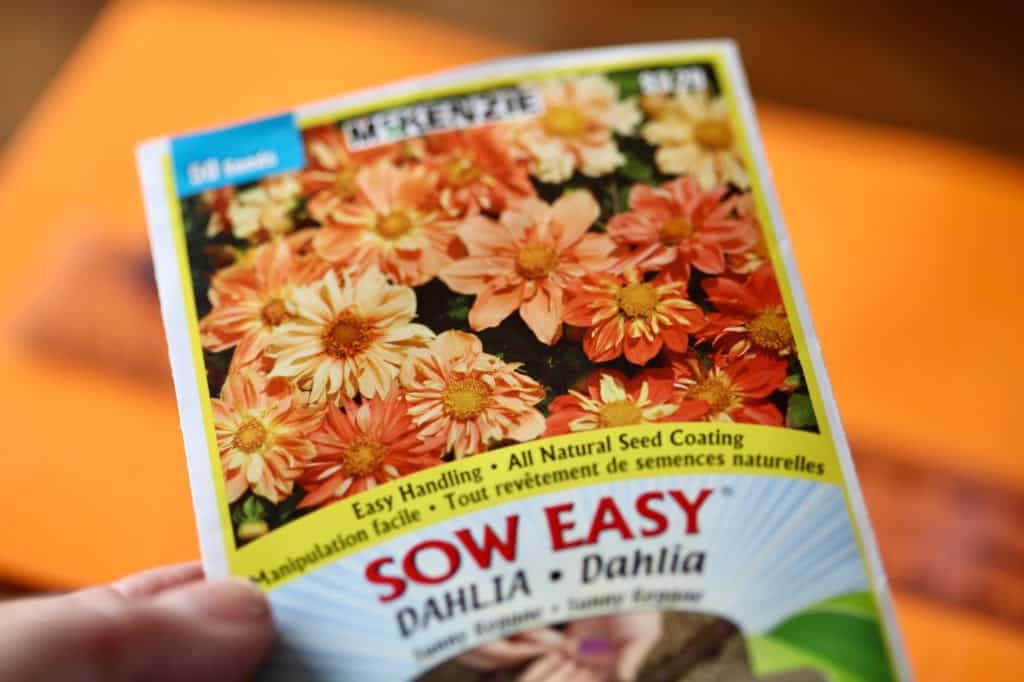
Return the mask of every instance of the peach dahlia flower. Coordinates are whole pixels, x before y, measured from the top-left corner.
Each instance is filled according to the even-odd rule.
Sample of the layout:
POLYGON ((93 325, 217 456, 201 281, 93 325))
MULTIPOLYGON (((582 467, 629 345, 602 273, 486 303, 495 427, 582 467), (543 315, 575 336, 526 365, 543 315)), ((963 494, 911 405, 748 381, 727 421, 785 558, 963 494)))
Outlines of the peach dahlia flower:
POLYGON ((437 172, 440 184, 439 199, 440 206, 450 217, 461 217, 485 211, 497 214, 503 211, 510 199, 536 195, 524 159, 509 143, 507 130, 500 126, 489 126, 470 130, 437 134, 424 138, 428 150, 424 162, 437 172))
POLYGON ((355 178, 356 196, 352 201, 342 203, 326 217, 326 223, 313 240, 314 249, 326 260, 346 265, 375 266, 396 282, 413 286, 427 283, 450 259, 448 251, 454 236, 454 223, 448 219, 436 204, 437 175, 422 165, 395 167, 385 159, 359 171, 355 178))
POLYGON ((758 236, 755 219, 736 210, 744 202, 742 194, 727 198, 725 186, 704 191, 692 177, 670 180, 655 187, 641 184, 633 185, 629 197, 630 210, 611 217, 607 227, 608 235, 617 242, 638 248, 633 257, 626 260, 646 270, 659 270, 664 267, 667 275, 687 281, 691 265, 705 273, 718 274, 724 272, 726 255, 744 252, 756 245, 758 236))
POLYGON ((643 365, 659 353, 664 345, 677 352, 683 352, 687 349, 689 336, 701 327, 704 317, 700 308, 687 298, 685 282, 661 278, 646 282, 636 267, 629 267, 622 275, 608 274, 593 275, 570 289, 564 321, 570 325, 587 328, 583 341, 583 350, 592 362, 608 362, 622 355, 633 364, 643 365))
POLYGON ((563 312, 563 290, 574 280, 611 265, 615 245, 606 235, 586 232, 599 215, 599 206, 588 191, 576 191, 564 195, 550 205, 538 199, 517 200, 510 205, 497 222, 480 215, 467 218, 458 226, 458 234, 469 254, 443 269, 439 276, 448 287, 457 293, 477 295, 469 316, 470 326, 477 331, 497 326, 516 310, 541 342, 554 344, 561 335, 563 312))
POLYGON ((586 176, 596 177, 612 172, 626 161, 617 146, 612 133, 631 134, 641 118, 634 99, 619 100, 618 86, 604 75, 588 75, 571 79, 554 79, 535 85, 544 102, 544 113, 523 122, 510 124, 518 143, 530 157, 530 172, 542 182, 559 183, 568 180, 577 168, 586 176))
POLYGON ((694 176, 703 188, 708 189, 728 182, 743 190, 750 188, 750 180, 744 168, 738 138, 731 122, 727 101, 722 96, 712 96, 706 92, 698 93, 679 91, 673 97, 655 96, 645 98, 643 105, 652 119, 642 127, 641 134, 650 143, 657 146, 655 162, 663 173, 694 176))
POLYGON ((319 425, 321 417, 317 410, 298 405, 291 395, 268 391, 267 379, 258 373, 243 370, 229 375, 219 397, 211 400, 215 429, 226 485, 229 503, 238 500, 248 489, 276 504, 292 494, 294 482, 302 472, 303 465, 314 456, 314 447, 305 436, 319 425))
POLYGON ((598 370, 587 379, 585 391, 572 390, 554 399, 549 406, 546 435, 558 435, 573 432, 667 421, 690 421, 698 419, 705 411, 704 404, 691 401, 681 401, 673 385, 673 373, 666 369, 648 369, 629 379, 616 370, 598 370))
POLYGON ((397 162, 406 157, 406 148, 396 144, 383 145, 356 153, 349 152, 343 133, 334 125, 326 124, 302 132, 309 166, 299 175, 310 198, 307 204, 307 213, 320 223, 329 222, 330 216, 346 203, 355 200, 358 195, 356 176, 361 169, 381 159, 397 162))
POLYGON ((357 393, 369 398, 387 393, 409 349, 425 346, 434 334, 429 328, 412 322, 416 312, 416 298, 411 288, 390 283, 382 273, 374 268, 361 274, 343 273, 341 282, 332 270, 318 282, 295 290, 291 297, 293 315, 276 329, 266 352, 275 361, 270 376, 288 379, 309 393, 309 400, 316 404, 342 396, 353 398, 357 393))
POLYGON ((396 387, 385 394, 357 404, 343 399, 343 410, 329 404, 322 426, 308 437, 317 450, 314 458, 307 464, 299 483, 308 493, 299 504, 300 508, 319 506, 353 495, 386 482, 441 463, 439 443, 427 444, 418 435, 420 428, 413 422, 402 394, 396 387))
POLYGON ((213 279, 208 295, 213 308, 200 322, 200 333, 203 346, 217 353, 237 346, 232 362, 235 366, 249 365, 261 358, 276 328, 291 317, 290 296, 296 287, 312 283, 322 277, 327 268, 322 262, 297 257, 287 242, 280 240, 263 245, 255 250, 247 265, 227 268, 219 272, 213 279))
POLYGON ((536 381, 519 371, 520 363, 507 363, 492 355, 485 353, 478 337, 464 332, 451 330, 439 335, 428 348, 411 353, 400 374, 410 414, 420 430, 420 437, 427 440, 440 439, 457 458, 478 453, 503 440, 524 441, 537 437, 544 431, 544 417, 534 406, 544 398, 544 390, 536 381))

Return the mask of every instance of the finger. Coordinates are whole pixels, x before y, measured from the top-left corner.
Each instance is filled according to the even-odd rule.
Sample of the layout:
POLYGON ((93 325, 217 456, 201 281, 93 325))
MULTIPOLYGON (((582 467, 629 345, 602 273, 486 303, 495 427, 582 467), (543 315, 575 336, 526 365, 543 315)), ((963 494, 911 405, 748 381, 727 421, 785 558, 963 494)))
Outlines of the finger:
POLYGON ((559 653, 551 653, 532 664, 519 676, 519 682, 556 682, 568 672, 572 671, 573 665, 559 653))
POLYGON ((42 679, 54 682, 118 682, 143 679, 158 682, 193 680, 199 682, 242 681, 253 673, 268 650, 273 634, 267 598, 253 585, 241 579, 192 583, 160 592, 153 597, 129 599, 117 587, 97 588, 67 595, 24 600, 0 607, 0 631, 7 633, 0 640, 0 679, 13 682, 42 679))
POLYGON ((525 631, 518 635, 519 640, 529 641, 546 648, 553 648, 562 645, 566 640, 565 635, 559 631, 552 628, 538 628, 525 631))
POLYGON ((155 595, 167 590, 203 579, 203 571, 201 565, 198 561, 194 561, 175 565, 157 568, 120 579, 110 586, 128 598, 138 598, 155 595))
POLYGON ((535 643, 503 639, 482 645, 459 657, 459 661, 470 667, 480 670, 491 670, 504 668, 523 663, 545 652, 546 648, 535 643))

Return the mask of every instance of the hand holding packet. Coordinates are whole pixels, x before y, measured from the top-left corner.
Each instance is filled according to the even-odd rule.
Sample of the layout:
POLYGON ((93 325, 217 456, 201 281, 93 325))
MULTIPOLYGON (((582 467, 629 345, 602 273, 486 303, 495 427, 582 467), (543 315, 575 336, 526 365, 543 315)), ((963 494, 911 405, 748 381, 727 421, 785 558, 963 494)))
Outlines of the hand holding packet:
POLYGON ((577 680, 909 680, 878 555, 774 195, 737 52, 727 41, 636 46, 505 60, 387 86, 241 124, 142 144, 138 159, 207 573, 249 577, 269 593, 280 640, 264 679, 577 680))

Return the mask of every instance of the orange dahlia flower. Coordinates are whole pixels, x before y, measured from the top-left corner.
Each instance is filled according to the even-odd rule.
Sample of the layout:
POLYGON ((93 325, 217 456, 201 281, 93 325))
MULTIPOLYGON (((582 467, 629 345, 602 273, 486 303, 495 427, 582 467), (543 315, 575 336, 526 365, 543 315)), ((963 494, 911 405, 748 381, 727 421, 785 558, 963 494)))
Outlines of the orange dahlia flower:
POLYGON ((704 281, 702 285, 710 300, 720 312, 709 314, 707 327, 702 331, 701 336, 712 342, 723 360, 730 361, 751 353, 787 357, 795 353, 795 341, 775 275, 768 264, 755 271, 744 283, 725 277, 711 278, 704 281))
POLYGON ((403 146, 395 144, 382 145, 368 150, 354 153, 348 150, 344 136, 335 125, 327 124, 304 131, 303 135, 308 166, 300 175, 306 191, 310 196, 307 206, 307 213, 320 223, 330 222, 332 215, 348 202, 354 201, 359 193, 355 178, 362 168, 380 159, 398 162, 406 156, 406 150, 403 146))
POLYGON ((315 282, 326 272, 327 266, 318 260, 303 259, 295 255, 287 242, 282 240, 269 243, 255 249, 245 265, 231 266, 214 275, 208 295, 213 308, 200 322, 200 335, 204 347, 217 353, 237 346, 232 360, 233 366, 244 366, 257 361, 262 357, 276 328, 292 316, 290 298, 295 288, 315 282))
POLYGON ((615 370, 598 370, 587 379, 585 392, 570 390, 567 394, 556 397, 549 406, 546 436, 596 429, 670 421, 695 421, 707 411, 703 403, 681 400, 673 386, 673 373, 667 369, 648 369, 629 379, 615 370))
POLYGON ((730 183, 741 189, 750 188, 750 179, 744 168, 738 138, 732 125, 726 100, 720 96, 712 96, 706 92, 697 93, 680 91, 671 97, 663 96, 644 97, 643 106, 652 119, 642 127, 641 134, 650 143, 657 146, 655 161, 662 173, 691 175, 706 190, 715 186, 730 183))
POLYGON ((599 215, 599 206, 587 190, 567 193, 550 205, 538 199, 525 199, 512 202, 497 222, 479 215, 465 219, 458 227, 458 233, 469 254, 443 269, 439 276, 450 289, 459 293, 477 295, 469 316, 470 327, 478 331, 496 326, 518 309, 523 320, 543 343, 554 344, 562 334, 563 290, 575 279, 609 266, 615 245, 606 235, 586 232, 599 215))
POLYGON ((292 494, 294 482, 302 472, 303 464, 313 457, 315 450, 306 436, 320 425, 321 416, 317 410, 298 405, 291 395, 269 392, 266 378, 257 373, 243 370, 229 374, 219 397, 211 400, 215 429, 229 502, 237 501, 248 489, 276 504, 292 494))
POLYGON ((358 393, 368 398, 388 393, 408 350, 426 345, 434 334, 429 328, 412 322, 416 312, 416 299, 412 288, 390 283, 382 273, 374 268, 359 274, 345 271, 340 282, 334 271, 329 271, 319 282, 294 290, 291 299, 291 317, 276 329, 267 350, 275 364, 269 376, 287 378, 309 393, 309 400, 317 404, 341 395, 351 398, 358 393))
POLYGON ((661 278, 646 282, 637 268, 629 266, 623 274, 600 274, 591 276, 570 289, 564 320, 570 325, 587 328, 583 341, 583 350, 592 362, 606 362, 623 355, 634 364, 643 365, 659 353, 664 345, 675 352, 687 351, 689 334, 699 329, 704 317, 700 308, 687 298, 685 282, 661 278))
POLYGON ((687 177, 666 182, 657 187, 640 184, 634 185, 629 195, 630 211, 612 217, 608 224, 608 234, 617 242, 639 247, 634 258, 625 262, 638 265, 643 269, 658 269, 667 265, 666 272, 672 277, 688 280, 691 265, 705 273, 718 274, 725 270, 725 255, 745 251, 756 244, 757 234, 753 217, 736 212, 737 205, 742 201, 741 194, 726 199, 727 188, 721 187, 703 191, 694 179, 687 177))
POLYGON ((439 443, 427 444, 418 435, 420 431, 409 414, 405 400, 400 390, 392 388, 389 392, 357 404, 348 400, 342 400, 344 410, 332 404, 328 406, 322 425, 308 437, 315 447, 315 456, 306 466, 299 483, 308 492, 299 505, 299 509, 320 506, 358 493, 389 481, 441 463, 439 443))
POLYGON ((497 214, 504 210, 510 198, 535 196, 535 192, 523 157, 516 154, 508 139, 507 129, 499 126, 490 126, 465 131, 437 134, 425 138, 428 154, 424 162, 437 172, 440 183, 439 204, 450 217, 461 217, 485 211, 497 214))
POLYGON ((439 439, 459 458, 481 452, 496 443, 508 440, 521 442, 535 438, 544 431, 544 417, 534 406, 544 398, 544 390, 535 380, 518 371, 520 363, 507 363, 492 355, 484 353, 480 340, 474 335, 451 329, 439 335, 427 350, 412 352, 400 372, 410 413, 420 431, 420 437, 428 440, 439 439))
POLYGON ((448 219, 436 204, 437 175, 422 165, 396 167, 384 159, 359 171, 355 179, 357 195, 354 200, 339 205, 328 217, 325 225, 313 240, 314 249, 326 260, 350 266, 375 266, 398 283, 414 286, 426 283, 450 260, 449 249, 454 236, 454 222, 448 219))
POLYGON ((624 164, 625 159, 617 147, 612 133, 631 134, 640 120, 640 113, 633 99, 619 100, 619 87, 604 75, 589 75, 571 79, 554 79, 535 85, 544 102, 544 113, 520 123, 509 123, 517 142, 530 157, 530 172, 542 182, 559 183, 568 180, 577 168, 585 175, 595 177, 607 174, 624 164))
POLYGON ((671 366, 675 374, 675 388, 683 392, 685 400, 701 402, 706 405, 706 412, 700 419, 704 421, 753 423, 782 426, 783 416, 777 407, 767 398, 782 386, 787 374, 787 362, 767 356, 745 357, 725 366, 714 364, 708 366, 693 354, 674 359, 671 366))

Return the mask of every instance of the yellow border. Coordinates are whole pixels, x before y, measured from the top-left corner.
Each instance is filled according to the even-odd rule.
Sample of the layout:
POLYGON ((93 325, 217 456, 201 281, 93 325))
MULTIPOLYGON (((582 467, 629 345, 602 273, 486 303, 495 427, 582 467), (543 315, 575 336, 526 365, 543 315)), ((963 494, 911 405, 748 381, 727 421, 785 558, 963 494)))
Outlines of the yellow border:
POLYGON ((218 504, 218 509, 228 565, 234 573, 233 559, 237 552, 227 499, 226 486, 221 465, 212 412, 212 405, 206 375, 206 370, 199 329, 195 292, 192 281, 181 211, 180 199, 177 194, 171 157, 168 152, 163 159, 164 173, 179 275, 184 302, 191 350, 209 456, 209 464, 214 473, 212 477, 218 504))

